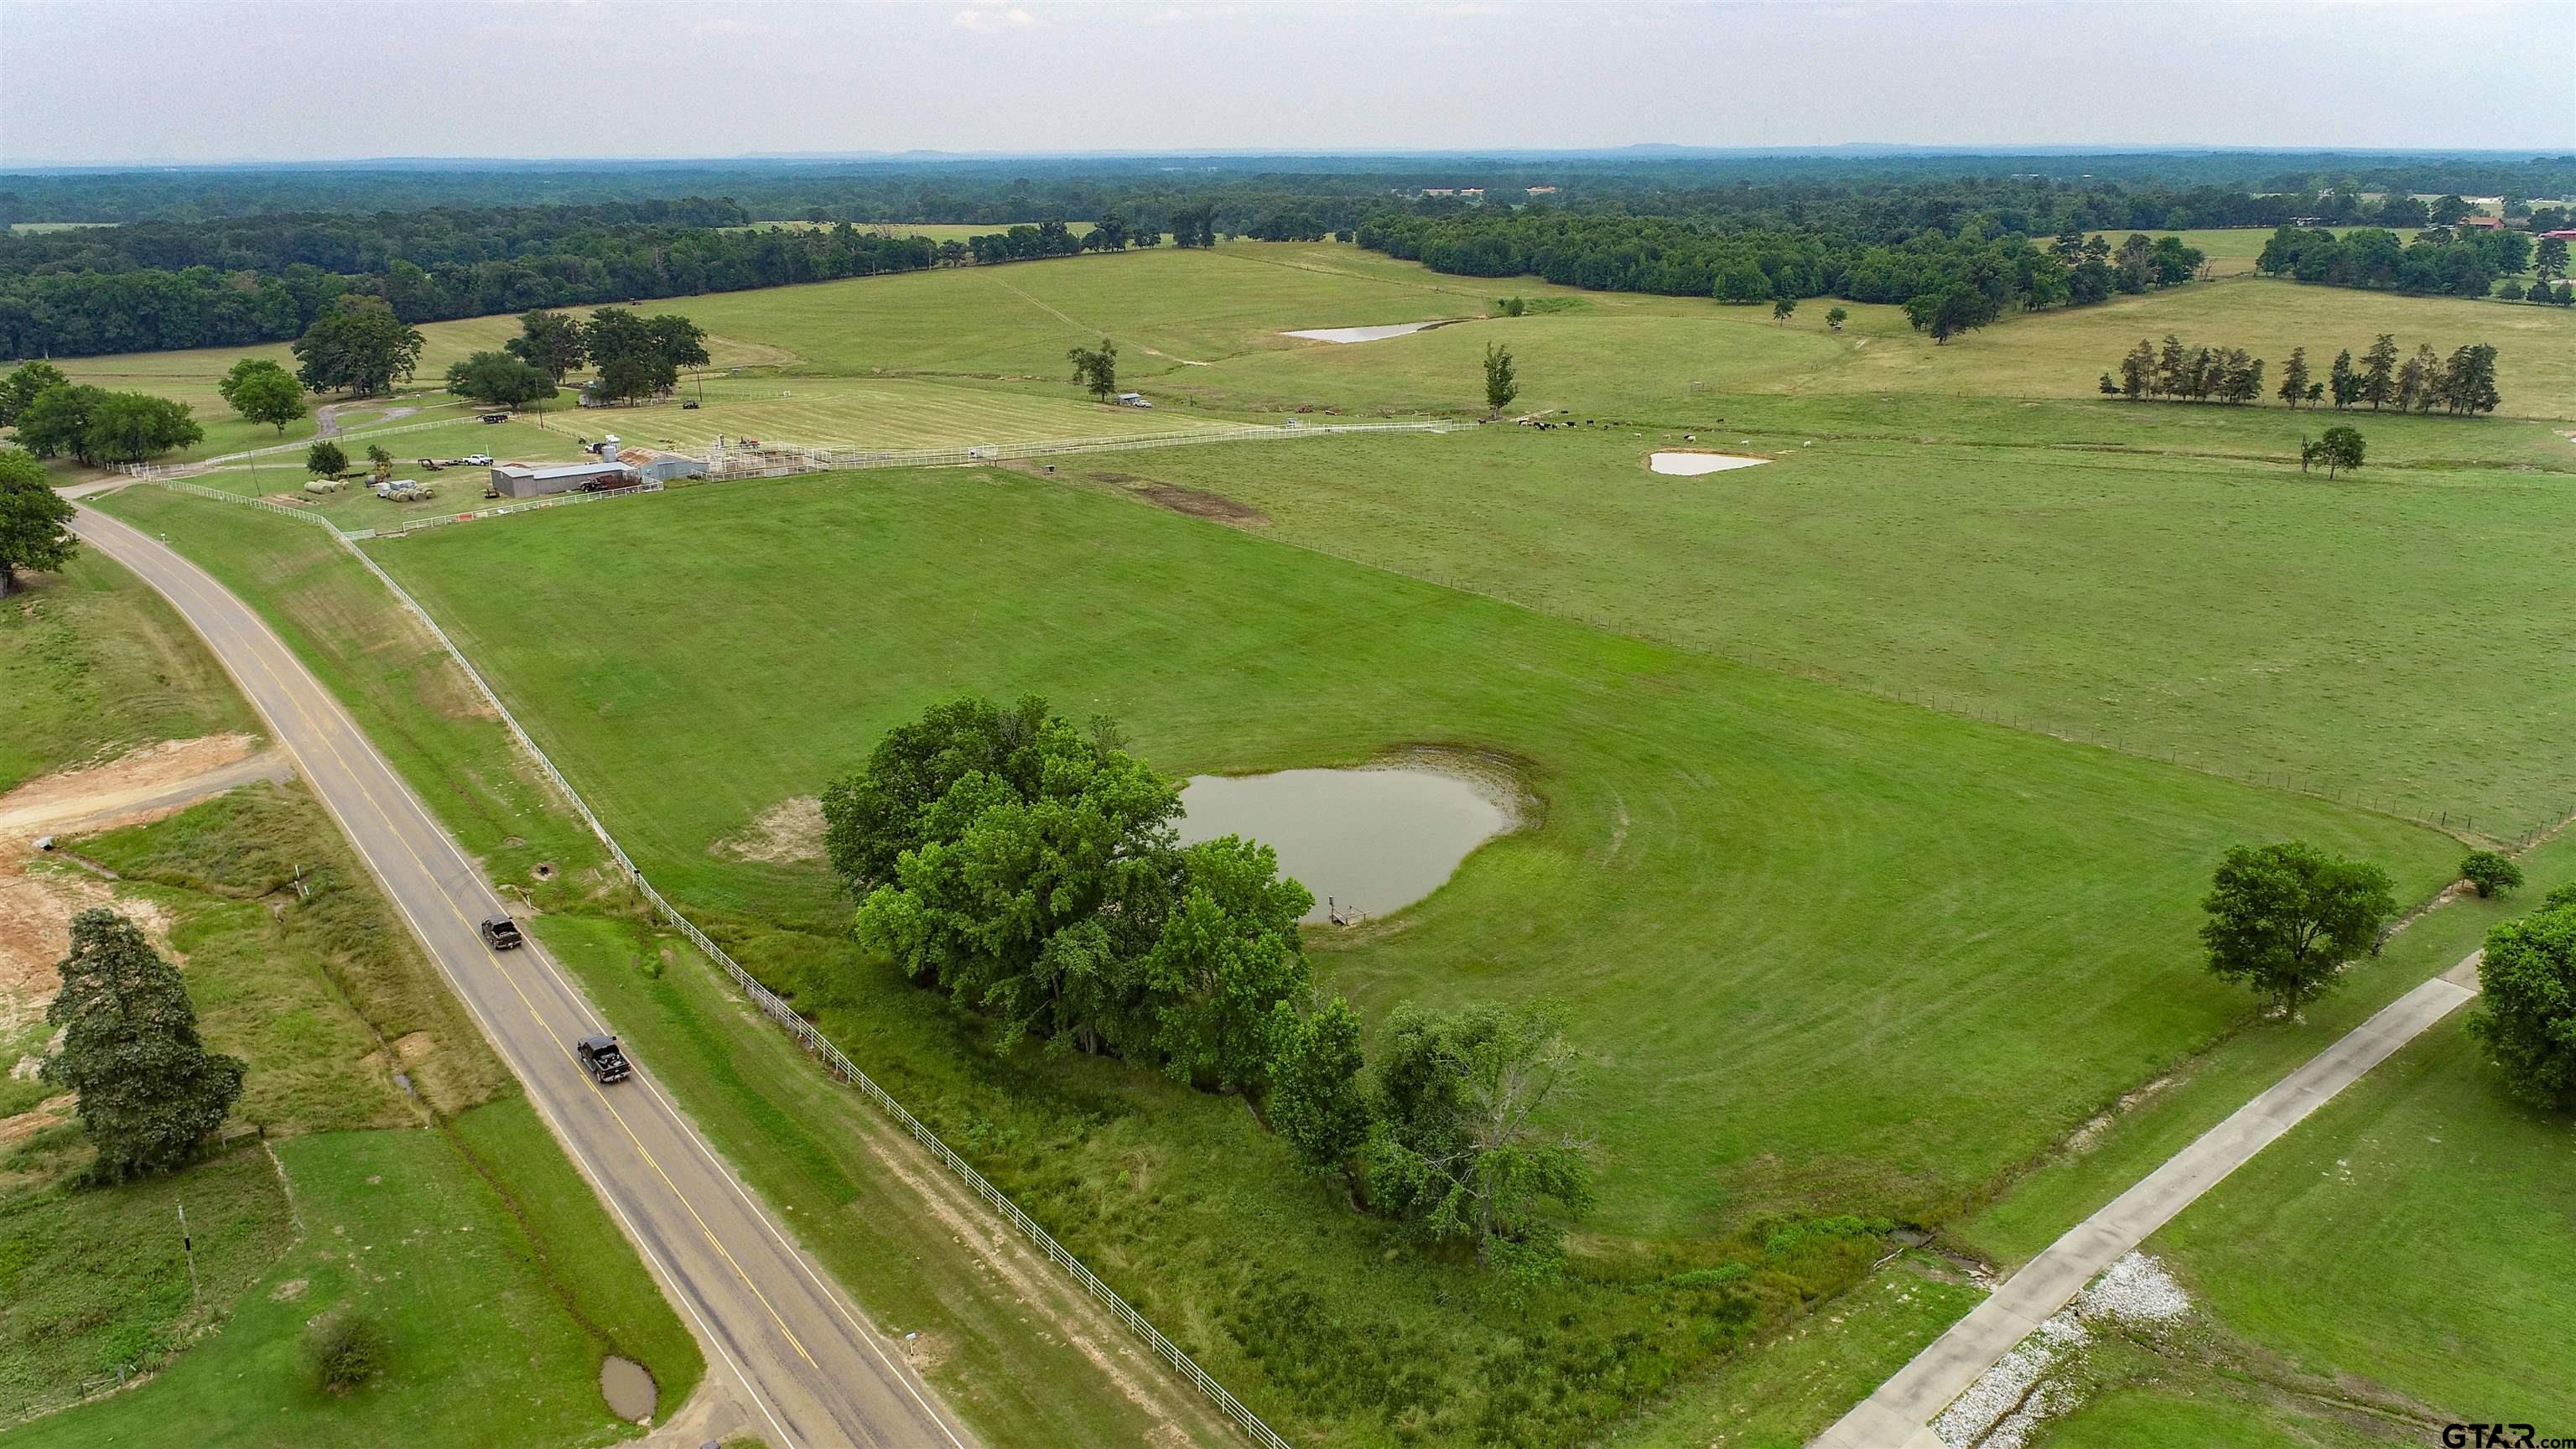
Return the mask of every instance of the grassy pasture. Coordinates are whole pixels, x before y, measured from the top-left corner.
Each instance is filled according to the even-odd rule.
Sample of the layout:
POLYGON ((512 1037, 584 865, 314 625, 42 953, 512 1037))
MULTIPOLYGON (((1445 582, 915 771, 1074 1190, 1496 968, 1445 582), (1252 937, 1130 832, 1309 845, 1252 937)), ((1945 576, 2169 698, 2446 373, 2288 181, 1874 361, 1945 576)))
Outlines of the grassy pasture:
MULTIPOLYGON (((1025 222, 985 224, 948 223, 875 222, 851 223, 860 232, 902 238, 922 235, 934 241, 965 240, 973 236, 1006 232, 1014 225, 1038 226, 1037 218, 1025 222)), ((774 228, 792 231, 835 231, 841 223, 778 219, 757 221, 727 230, 763 230, 774 228)), ((1087 235, 1094 227, 1090 221, 1065 221, 1064 226, 1075 236, 1087 235)))
POLYGON ((1491 846, 1398 932, 1361 943, 1324 939, 1332 980, 1382 1008, 1403 997, 1563 994, 1608 1062, 1599 1121, 1614 1163, 1601 1232, 1650 1236, 1706 1231, 1768 1207, 1934 1212, 2075 1120, 2137 1073, 2226 1028, 2245 1004, 2197 976, 2188 942, 2193 892, 2219 847, 2242 835, 2311 832, 2390 861, 2418 893, 2448 871, 2449 842, 2393 822, 1787 680, 1289 551, 1162 513, 1007 475, 937 473, 826 478, 746 492, 695 490, 524 527, 461 530, 381 546, 378 555, 456 630, 665 886, 715 908, 834 913, 816 877, 716 862, 706 851, 778 799, 812 792, 894 721, 954 692, 1044 690, 1072 709, 1129 719, 1150 757, 1173 774, 1355 759, 1413 740, 1469 743, 1528 760, 1549 807, 1546 829, 1491 846), (2069 892, 2089 900, 2087 927, 2042 926, 2069 892), (1692 1011, 1671 1011, 1673 980, 1697 983, 1692 1011), (476 584, 507 568, 511 591, 476 584))
MULTIPOLYGON (((2576 726, 2576 678, 2561 668, 2554 619, 2576 609, 2576 583, 2552 562, 2576 547, 2576 471, 2390 466, 2334 482, 2275 463, 2108 447, 2101 452, 1802 437, 1763 429, 1750 449, 1779 461, 1695 480, 1650 474, 1642 458, 1679 430, 1618 427, 1565 435, 1499 426, 1447 437, 1322 439, 1292 450, 1225 444, 1138 455, 1120 468, 1238 500, 1266 513, 1277 538, 1626 633, 1995 716, 2235 774, 2269 774, 2513 835, 2576 804, 2576 762, 2556 743, 2576 726)), ((2256 417, 2091 403, 2075 417, 2016 408, 1993 420, 2046 432, 2175 420, 2213 424, 2203 447, 2268 445, 2256 417)), ((2501 441, 2507 426, 2393 418, 2370 429, 2388 450, 2449 448, 2462 428, 2501 441)), ((1698 446, 1737 446, 1733 426, 1700 432, 1698 446)), ((2564 441, 2526 428, 2535 448, 2564 441)))

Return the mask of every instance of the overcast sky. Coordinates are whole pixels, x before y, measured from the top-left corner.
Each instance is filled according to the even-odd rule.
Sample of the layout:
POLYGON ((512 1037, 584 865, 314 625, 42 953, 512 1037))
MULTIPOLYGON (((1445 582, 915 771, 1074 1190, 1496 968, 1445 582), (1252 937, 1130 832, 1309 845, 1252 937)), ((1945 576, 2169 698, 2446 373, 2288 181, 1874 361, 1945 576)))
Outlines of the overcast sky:
POLYGON ((2153 3, 2137 0, 1994 3, 1318 3, 773 3, 769 0, 472 0, 282 3, 271 0, 0 0, 0 165, 437 156, 596 157, 851 151, 1574 148, 1649 142, 1751 146, 1877 142, 1992 145, 2177 143, 2275 147, 2576 148, 2576 0, 2511 3, 2153 3))

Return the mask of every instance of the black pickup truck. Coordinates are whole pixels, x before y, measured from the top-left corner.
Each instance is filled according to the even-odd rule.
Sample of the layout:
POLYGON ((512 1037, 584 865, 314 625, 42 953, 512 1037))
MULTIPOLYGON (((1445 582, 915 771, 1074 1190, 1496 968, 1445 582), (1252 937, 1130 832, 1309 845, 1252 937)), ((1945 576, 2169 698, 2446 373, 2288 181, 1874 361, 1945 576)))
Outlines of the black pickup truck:
POLYGON ((598 1082, 603 1085, 620 1081, 631 1075, 631 1068, 613 1035, 583 1037, 576 1043, 575 1054, 583 1068, 598 1082))
POLYGON ((486 945, 495 952, 518 948, 524 944, 524 936, 513 920, 505 914, 484 919, 480 924, 479 932, 486 945))

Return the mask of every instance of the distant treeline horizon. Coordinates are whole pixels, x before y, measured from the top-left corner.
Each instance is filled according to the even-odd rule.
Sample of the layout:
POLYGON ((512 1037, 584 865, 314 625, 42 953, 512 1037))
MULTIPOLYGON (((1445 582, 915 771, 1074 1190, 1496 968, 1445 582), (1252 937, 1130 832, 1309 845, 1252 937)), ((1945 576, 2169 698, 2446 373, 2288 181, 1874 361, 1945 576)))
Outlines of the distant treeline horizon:
MULTIPOLYGON (((1336 236, 1457 273, 1501 277, 1529 272, 1581 286, 1715 295, 1737 301, 1830 294, 1871 302, 1926 298, 1974 290, 2000 309, 2099 300, 2102 278, 2007 240, 2280 225, 2297 219, 2420 225, 2427 211, 2392 183, 2381 201, 2340 173, 2324 187, 2270 193, 2205 183, 1957 173, 1962 157, 1607 162, 1580 181, 1532 181, 1523 187, 1414 184, 1417 173, 1079 172, 1019 176, 998 165, 918 168, 851 184, 861 199, 782 218, 737 195, 696 195, 578 204, 358 208, 373 184, 357 172, 333 209, 178 217, 0 235, 0 357, 70 356, 265 343, 298 337, 345 294, 380 296, 404 323, 741 290, 947 265, 1010 263, 1085 249, 1059 223, 1093 222, 1093 245, 1202 244, 1222 236, 1304 241, 1336 236), (931 241, 901 228, 931 224, 992 227, 972 243, 931 241)), ((2460 163, 2456 171, 2412 161, 2456 182, 2494 166, 2576 186, 2576 160, 2460 163)), ((113 173, 119 185, 188 189, 228 173, 113 173)), ((521 184, 528 174, 409 173, 411 186, 521 184)), ((2561 211, 2506 192, 2507 210, 2564 224, 2561 211)), ((2160 163, 2187 172, 2220 157, 2177 157, 2160 163)), ((0 188, 0 205, 24 208, 24 194, 0 188)), ((300 184, 352 173, 292 173, 300 184)))

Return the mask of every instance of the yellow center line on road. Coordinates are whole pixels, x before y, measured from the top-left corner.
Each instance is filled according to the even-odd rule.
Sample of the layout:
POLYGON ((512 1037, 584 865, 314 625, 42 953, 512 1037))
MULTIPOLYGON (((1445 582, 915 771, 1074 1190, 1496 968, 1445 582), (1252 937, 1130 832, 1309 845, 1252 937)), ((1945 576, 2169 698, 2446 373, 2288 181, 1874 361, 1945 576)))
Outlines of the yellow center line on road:
MULTIPOLYGON (((392 817, 339 747, 330 728, 321 720, 316 718, 295 690, 289 687, 263 653, 258 636, 243 630, 237 621, 223 620, 239 638, 243 653, 255 661, 286 704, 332 753, 368 802, 378 813, 385 827, 434 887, 439 883, 437 875, 402 836, 392 817)), ((674 1197, 696 1222, 708 1242, 750 1291, 779 1328, 786 1340, 809 1366, 821 1369, 777 1312, 705 1222, 703 1218, 637 1138, 632 1128, 605 1095, 596 1082, 591 1082, 592 1089, 637 1149, 654 1169, 674 1197)), ((207 597, 207 586, 195 576, 195 566, 121 521, 106 519, 109 529, 122 529, 132 534, 148 548, 158 548, 180 567, 166 570, 204 614, 204 620, 192 619, 191 624, 202 634, 208 633, 209 625, 206 621, 221 618, 224 604, 240 605, 228 595, 220 594, 211 599, 207 597)), ((687 1303, 684 1296, 683 1302, 708 1338, 716 1347, 772 1428, 779 1436, 785 1449, 795 1449, 795 1441, 778 1419, 749 1375, 725 1348, 694 1304, 687 1303)), ((384 881, 387 895, 412 926, 415 934, 436 960, 440 954, 430 945, 427 933, 390 881, 384 881)), ((550 1036, 554 1035, 518 984, 486 948, 486 959, 512 987, 533 1021, 550 1036)), ((359 844, 357 834, 325 793, 317 790, 317 796, 338 821, 354 846, 358 846, 362 861, 367 860, 367 851, 359 844)), ((639 1249, 655 1260, 667 1279, 676 1285, 680 1280, 671 1265, 664 1264, 645 1246, 641 1235, 629 1219, 628 1228, 639 1249)), ((496 1045, 500 1039, 492 1024, 483 1014, 478 1004, 460 990, 458 994, 496 1045)), ((473 925, 457 907, 453 897, 442 889, 437 892, 468 931, 474 931, 473 925)), ((293 739, 284 741, 289 751, 300 758, 303 752, 293 739)), ((573 1145, 571 1135, 558 1124, 558 1134, 568 1147, 573 1145)), ((235 672, 232 663, 218 650, 218 658, 229 672, 235 672)), ((607 1178, 593 1167, 592 1175, 604 1188, 607 1178)), ((621 1220, 627 1217, 622 1207, 616 1207, 621 1220)), ((616 1206, 613 1195, 609 1195, 612 1207, 616 1206)), ((237 683, 248 684, 236 675, 237 683)), ((947 1427, 944 1422, 940 1425, 945 1433, 947 1427)), ((475 934, 479 945, 480 938, 478 930, 475 934)), ((252 692, 245 687, 245 695, 252 692)))

